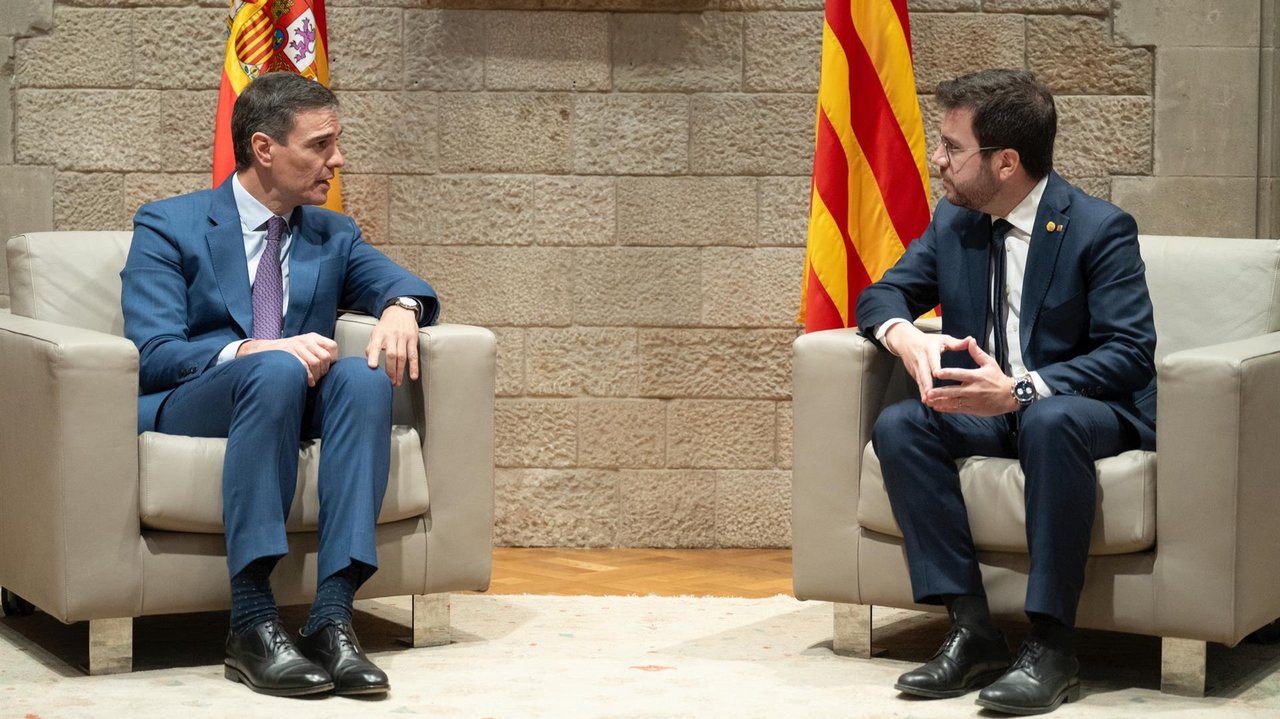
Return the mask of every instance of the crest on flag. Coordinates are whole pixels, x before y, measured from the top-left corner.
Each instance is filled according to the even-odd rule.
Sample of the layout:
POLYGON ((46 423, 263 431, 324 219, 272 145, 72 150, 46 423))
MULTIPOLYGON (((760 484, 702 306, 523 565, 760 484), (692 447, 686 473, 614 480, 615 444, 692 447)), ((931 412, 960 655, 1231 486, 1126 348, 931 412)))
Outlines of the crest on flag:
POLYGON ((316 33, 315 19, 310 8, 296 18, 286 29, 287 42, 285 51, 298 72, 302 73, 309 68, 315 59, 316 47, 316 33))

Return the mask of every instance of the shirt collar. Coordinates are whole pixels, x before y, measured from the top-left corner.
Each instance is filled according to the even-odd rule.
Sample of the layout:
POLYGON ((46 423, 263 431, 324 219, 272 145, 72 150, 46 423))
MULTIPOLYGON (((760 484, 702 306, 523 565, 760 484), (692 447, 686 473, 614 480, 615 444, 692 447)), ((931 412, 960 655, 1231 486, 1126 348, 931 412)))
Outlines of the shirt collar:
POLYGON ((1010 223, 1013 227, 1029 237, 1033 232, 1039 205, 1047 185, 1048 175, 1041 178, 1024 199, 1014 207, 1004 219, 1010 223))
POLYGON ((268 208, 249 193, 242 185, 237 174, 233 173, 232 179, 233 191, 243 233, 263 231, 267 222, 274 214, 268 208))

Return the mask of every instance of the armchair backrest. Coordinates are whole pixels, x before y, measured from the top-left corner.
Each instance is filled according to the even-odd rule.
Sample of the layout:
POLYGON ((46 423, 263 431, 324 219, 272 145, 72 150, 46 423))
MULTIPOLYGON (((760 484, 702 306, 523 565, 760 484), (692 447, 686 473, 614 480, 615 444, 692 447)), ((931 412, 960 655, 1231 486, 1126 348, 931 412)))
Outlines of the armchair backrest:
POLYGON ((1244 339, 1280 330, 1280 240, 1142 235, 1139 239, 1155 314, 1157 341, 1156 358, 1158 362, 1169 354, 1182 350, 1244 339))
POLYGON ((11 237, 6 247, 12 314, 123 336, 123 317, 120 304, 121 282, 119 274, 125 263, 132 235, 129 231, 72 231, 30 233, 11 237))

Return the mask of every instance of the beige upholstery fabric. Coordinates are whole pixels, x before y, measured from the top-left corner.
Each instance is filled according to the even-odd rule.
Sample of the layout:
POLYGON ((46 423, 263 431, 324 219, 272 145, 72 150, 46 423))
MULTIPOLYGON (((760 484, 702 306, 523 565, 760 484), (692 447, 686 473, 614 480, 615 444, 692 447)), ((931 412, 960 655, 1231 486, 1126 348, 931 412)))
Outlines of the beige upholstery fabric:
MULTIPOLYGON (((1153 546, 1155 541, 1155 489, 1156 453, 1135 450, 1097 462, 1099 492, 1089 555, 1121 554, 1142 551, 1153 546)), ((981 551, 1027 553, 1023 489, 1025 478, 1016 461, 1002 458, 968 457, 959 461, 961 486, 976 547, 981 551)), ((862 528, 900 538, 902 532, 893 516, 878 460, 869 443, 864 451, 857 519, 862 528)))
MULTIPOLYGON (((14 312, 0 314, 0 508, 0 583, 64 622, 215 609, 229 607, 224 542, 220 528, 218 441, 150 435, 139 438, 136 428, 138 354, 132 343, 120 335, 119 277, 131 236, 127 232, 33 233, 12 239, 6 246, 14 312)), ((493 523, 493 409, 496 339, 487 329, 443 324, 420 330, 421 381, 403 384, 393 395, 394 469, 376 534, 381 568, 359 592, 364 597, 486 589, 489 582, 493 523)), ((289 556, 278 565, 271 579, 282 604, 309 601, 315 587, 314 458, 315 446, 304 451, 301 495, 295 502, 289 556)), ((339 319, 336 338, 343 356, 363 354, 374 319, 349 315, 339 319)))
POLYGON ((1142 255, 1147 268, 1149 290, 1156 309, 1157 361, 1182 350, 1210 346, 1280 331, 1280 312, 1275 311, 1280 298, 1280 270, 1277 266, 1276 245, 1271 241, 1209 239, 1189 237, 1143 236, 1142 255))
MULTIPOLYGON (((1280 506, 1280 442, 1275 439, 1280 422, 1280 241, 1143 236, 1140 241, 1155 309, 1158 339, 1157 453, 1131 452, 1099 462, 1101 496, 1078 619, 1079 626, 1235 644, 1250 632, 1280 616, 1280 572, 1274 558, 1280 535, 1273 508, 1280 506)), ((847 603, 913 607, 899 527, 894 522, 869 442, 871 429, 881 408, 915 392, 896 359, 849 329, 808 334, 794 342, 793 578, 797 597, 847 603)), ((1021 531, 1021 474, 1013 460, 971 459, 962 461, 962 484, 993 612, 1021 619, 1028 561, 1021 531)))
MULTIPOLYGON (((145 529, 223 534, 221 486, 226 440, 222 438, 198 438, 147 432, 139 436, 140 517, 145 529)), ((428 491, 419 437, 413 427, 397 426, 392 429, 391 464, 387 488, 377 523, 384 524, 422 515, 428 511, 428 491)), ((322 439, 302 443, 297 485, 286 528, 289 532, 317 531, 319 518, 318 475, 322 439)))
POLYGON ((10 240, 7 253, 13 314, 62 325, 77 327, 123 336, 123 314, 120 304, 121 282, 119 273, 125 262, 132 236, 130 232, 113 231, 109 232, 55 232, 16 236, 10 240))

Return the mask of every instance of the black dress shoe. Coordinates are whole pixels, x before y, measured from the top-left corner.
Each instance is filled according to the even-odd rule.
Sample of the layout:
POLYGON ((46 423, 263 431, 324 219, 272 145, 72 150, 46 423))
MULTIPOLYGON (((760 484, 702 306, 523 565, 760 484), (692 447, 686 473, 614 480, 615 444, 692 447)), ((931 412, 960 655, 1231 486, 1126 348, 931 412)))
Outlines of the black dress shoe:
POLYGON ((330 622, 310 636, 304 635, 299 637, 299 647, 303 654, 327 670, 335 682, 335 693, 341 695, 384 693, 390 689, 387 675, 369 660, 363 651, 351 625, 345 622, 330 622))
POLYGON ((1023 645, 1020 655, 1007 673, 980 693, 976 703, 985 708, 1009 714, 1026 715, 1046 713, 1052 711, 1065 701, 1077 701, 1080 694, 1079 675, 1079 662, 1075 656, 1056 650, 1039 640, 1030 637, 1023 645))
POLYGON ((245 684, 255 692, 276 696, 300 696, 328 692, 334 688, 334 682, 325 670, 305 657, 300 653, 285 629, 276 618, 258 624, 239 633, 231 632, 227 638, 224 674, 227 679, 245 684))
POLYGON ((947 698, 959 696, 997 679, 1009 666, 1010 655, 1003 636, 998 631, 993 638, 983 638, 967 627, 954 625, 939 649, 930 661, 918 668, 900 676, 894 687, 901 692, 929 698, 947 698))

